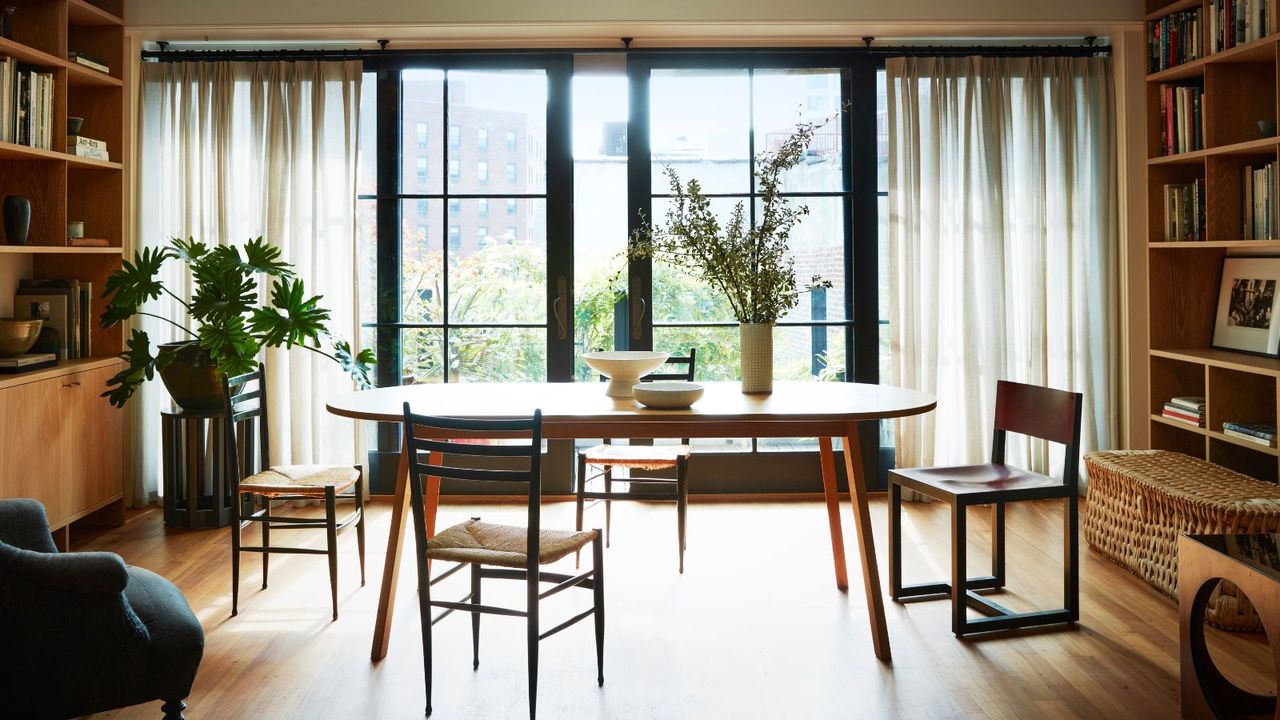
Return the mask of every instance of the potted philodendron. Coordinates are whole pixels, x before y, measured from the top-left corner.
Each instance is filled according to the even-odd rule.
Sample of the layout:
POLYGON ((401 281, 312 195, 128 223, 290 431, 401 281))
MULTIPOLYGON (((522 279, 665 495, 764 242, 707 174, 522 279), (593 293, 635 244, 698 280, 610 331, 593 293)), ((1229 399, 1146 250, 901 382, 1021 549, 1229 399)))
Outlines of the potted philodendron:
POLYGON ((221 374, 236 375, 255 370, 262 348, 301 347, 329 358, 341 365, 362 389, 369 387, 374 358, 369 348, 354 354, 348 341, 333 340, 325 326, 331 313, 320 305, 321 296, 307 296, 302 280, 296 277, 292 265, 282 260, 280 250, 258 237, 240 248, 230 245, 209 246, 199 241, 173 238, 167 247, 142 249, 107 278, 104 295, 109 302, 100 320, 105 329, 137 315, 145 315, 170 324, 189 337, 179 341, 152 346, 146 332, 134 328, 121 356, 129 364, 108 381, 106 396, 116 407, 123 407, 140 385, 158 372, 177 405, 191 411, 213 410, 222 407, 221 374), (163 265, 171 259, 188 265, 196 290, 186 301, 165 286, 158 277, 163 265), (142 311, 142 304, 159 298, 165 293, 184 307, 195 328, 190 329, 173 319, 142 311), (272 278, 268 302, 259 300, 259 277, 272 278))
POLYGON ((773 370, 772 334, 775 322, 798 304, 800 293, 818 287, 831 287, 831 283, 815 275, 804 289, 797 282, 793 259, 788 253, 789 237, 796 224, 810 211, 806 205, 793 206, 781 193, 782 174, 802 162, 815 131, 831 119, 816 123, 800 123, 777 150, 762 152, 756 158, 754 171, 759 191, 760 209, 759 220, 752 225, 743 202, 739 201, 723 226, 695 178, 683 184, 673 167, 664 168, 670 185, 671 203, 663 226, 655 227, 646 223, 632 235, 627 251, 628 260, 657 259, 703 280, 724 294, 739 324, 742 391, 749 393, 771 393, 773 370))

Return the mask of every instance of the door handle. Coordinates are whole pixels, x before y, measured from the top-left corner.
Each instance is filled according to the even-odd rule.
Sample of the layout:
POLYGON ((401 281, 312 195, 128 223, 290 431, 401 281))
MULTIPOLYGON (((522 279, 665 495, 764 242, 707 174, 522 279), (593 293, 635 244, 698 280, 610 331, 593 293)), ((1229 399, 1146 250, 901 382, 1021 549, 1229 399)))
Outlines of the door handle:
POLYGON ((631 322, 632 326, 632 339, 641 340, 644 324, 644 316, 647 310, 647 306, 641 292, 641 281, 637 278, 633 278, 631 282, 630 296, 632 300, 631 322))
POLYGON ((557 335, 558 339, 563 340, 567 339, 568 332, 567 327, 566 309, 567 303, 567 280, 563 277, 557 278, 557 295, 553 303, 553 315, 555 319, 557 327, 557 335))

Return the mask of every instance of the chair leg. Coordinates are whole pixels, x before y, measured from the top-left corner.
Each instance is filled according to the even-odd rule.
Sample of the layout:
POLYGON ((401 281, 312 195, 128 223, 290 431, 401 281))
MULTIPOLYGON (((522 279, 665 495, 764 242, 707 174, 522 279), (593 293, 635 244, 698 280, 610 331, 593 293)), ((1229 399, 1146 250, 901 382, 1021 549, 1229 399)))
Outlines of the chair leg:
POLYGON ((237 491, 234 497, 231 509, 232 576, 232 603, 231 616, 235 617, 238 613, 238 589, 239 585, 241 518, 240 512, 242 499, 237 491))
POLYGON ((263 518, 261 522, 262 549, 262 589, 268 588, 270 532, 270 505, 271 499, 267 496, 263 495, 259 496, 263 504, 263 518))
MULTIPOLYGON (((477 606, 481 604, 481 582, 480 565, 476 563, 471 563, 471 604, 477 606)), ((473 670, 478 669, 479 661, 478 656, 479 650, 480 628, 481 612, 471 612, 471 618, 473 641, 473 670)))
POLYGON ((338 617, 337 603, 338 599, 337 582, 337 552, 336 519, 336 498, 333 486, 326 486, 325 491, 325 499, 327 550, 332 607, 332 619, 336 621, 338 617))
POLYGON ((603 662, 605 619, 604 574, 604 557, 601 539, 597 530, 597 536, 593 542, 593 571, 594 615, 597 657, 598 675, 597 680, 598 686, 602 686, 604 682, 603 669, 603 662))
POLYGON ((889 559, 889 583, 891 599, 900 602, 902 591, 901 522, 901 487, 890 477, 889 484, 888 551, 889 559))
POLYGON ((165 714, 163 720, 185 720, 183 713, 186 707, 184 700, 179 699, 165 701, 161 709, 165 714))
MULTIPOLYGON (((605 499, 605 544, 608 548, 611 543, 611 500, 605 499)), ((613 470, 612 466, 604 466, 604 485, 606 493, 612 493, 613 474, 613 470)))
POLYGON ((683 575, 684 565, 684 555, 686 547, 686 527, 688 496, 687 459, 682 457, 677 459, 677 498, 678 532, 679 566, 679 572, 683 575))
POLYGON ((356 496, 356 509, 360 513, 356 528, 361 582, 361 586, 366 585, 365 558, 365 550, 366 546, 365 537, 364 487, 363 470, 358 478, 355 486, 356 496))
POLYGON ((951 592, 953 633, 958 637, 964 635, 967 615, 966 589, 967 583, 966 554, 966 506, 962 503, 956 502, 951 505, 952 521, 952 571, 951 592))
POLYGON ((992 574, 995 579, 995 588, 1003 588, 1006 582, 1005 565, 1005 503, 992 503, 992 574))
POLYGON ((539 568, 535 566, 528 569, 526 582, 527 588, 527 634, 529 718, 533 720, 536 716, 539 644, 539 568))
MULTIPOLYGON (((419 537, 417 542, 418 546, 417 561, 419 611, 422 640, 422 646, 425 700, 426 704, 425 714, 429 717, 432 713, 432 628, 429 566, 425 554, 425 542, 419 537)), ((413 531, 416 535, 420 532, 420 528, 415 527, 413 531)))
MULTIPOLYGON (((575 479, 575 493, 576 531, 582 531, 584 521, 584 497, 587 467, 585 455, 578 452, 577 461, 577 471, 575 479)), ((581 548, 575 554, 575 568, 580 568, 581 548)))
POLYGON ((1078 495, 1072 494, 1066 500, 1064 528, 1064 608, 1069 612, 1069 621, 1074 623, 1079 620, 1079 556, 1078 533, 1078 495))

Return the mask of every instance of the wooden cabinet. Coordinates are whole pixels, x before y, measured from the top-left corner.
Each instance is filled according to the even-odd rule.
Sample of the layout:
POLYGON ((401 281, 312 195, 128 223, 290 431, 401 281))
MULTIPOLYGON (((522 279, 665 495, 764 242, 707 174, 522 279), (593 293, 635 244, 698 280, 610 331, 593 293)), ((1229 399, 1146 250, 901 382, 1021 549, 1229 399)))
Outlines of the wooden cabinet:
POLYGON ((0 379, 0 497, 30 497, 44 503, 52 529, 60 527, 122 499, 122 413, 101 397, 107 379, 117 372, 122 362, 113 358, 69 362, 50 370, 0 379))

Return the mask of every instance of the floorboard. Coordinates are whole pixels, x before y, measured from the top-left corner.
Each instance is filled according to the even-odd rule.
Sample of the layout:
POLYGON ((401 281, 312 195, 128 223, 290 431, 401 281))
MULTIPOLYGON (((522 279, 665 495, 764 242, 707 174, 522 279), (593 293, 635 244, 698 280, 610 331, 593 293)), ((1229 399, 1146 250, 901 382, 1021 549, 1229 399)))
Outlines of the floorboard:
MULTIPOLYGON (((950 632, 948 602, 886 603, 894 661, 880 664, 872 653, 853 532, 845 531, 851 591, 845 595, 834 588, 824 506, 820 503, 695 503, 690 506, 686 573, 678 575, 674 508, 669 505, 616 503, 612 547, 606 552, 607 588, 606 685, 596 687, 592 623, 586 621, 542 643, 539 713, 542 718, 1027 718, 1169 718, 1178 716, 1177 607, 1136 578, 1086 548, 1081 552, 1082 621, 1073 628, 1004 633, 959 642, 950 632)), ((421 718, 424 706, 413 566, 403 568, 389 656, 375 665, 368 656, 389 515, 387 504, 372 503, 369 513, 368 585, 359 587, 354 532, 340 538, 340 619, 330 623, 326 564, 321 557, 277 556, 271 560, 271 586, 262 591, 259 559, 244 555, 239 617, 230 618, 230 532, 168 530, 159 512, 141 513, 124 526, 78 540, 77 550, 110 549, 177 582, 207 630, 207 651, 188 706, 190 719, 266 717, 307 718, 421 718)), ((435 719, 525 717, 526 697, 523 620, 484 617, 480 669, 472 672, 468 616, 456 613, 436 626, 435 719)), ((1011 505, 1007 545, 1010 591, 997 596, 1014 609, 1054 606, 1061 596, 1061 503, 1011 505)), ((945 579, 949 563, 947 510, 941 504, 908 504, 903 529, 907 582, 945 579)), ((1215 647, 1240 683, 1275 693, 1275 673, 1258 635, 1215 633, 1215 647)), ((488 520, 520 523, 522 507, 442 505, 440 527, 478 514, 488 520)), ((976 575, 986 568, 990 530, 986 511, 971 515, 970 565, 976 575)), ((545 628, 589 605, 590 592, 570 590, 544 604, 545 628)), ((544 528, 572 527, 572 503, 544 505, 544 528)), ((520 585, 487 584, 485 602, 523 603, 520 585)), ((886 506, 881 497, 872 504, 881 568, 885 568, 886 506)), ((161 717, 157 703, 94 716, 114 719, 161 717)), ((468 593, 465 572, 439 585, 441 597, 468 593)), ((321 547, 323 532, 294 531, 290 537, 321 547)), ((588 524, 603 524, 603 510, 591 507, 588 524)))

